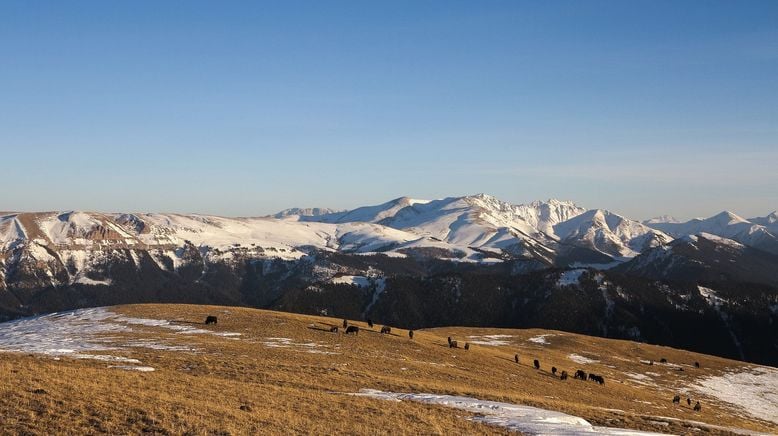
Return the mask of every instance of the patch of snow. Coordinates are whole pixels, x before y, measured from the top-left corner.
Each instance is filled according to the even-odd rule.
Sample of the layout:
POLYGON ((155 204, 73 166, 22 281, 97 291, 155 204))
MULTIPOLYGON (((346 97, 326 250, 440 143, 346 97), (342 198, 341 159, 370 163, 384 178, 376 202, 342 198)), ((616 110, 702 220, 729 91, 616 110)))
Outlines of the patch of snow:
POLYGON ((597 363, 600 361, 593 359, 589 358, 576 354, 572 353, 574 354, 569 354, 567 357, 571 360, 577 363, 582 364, 590 364, 597 363))
POLYGON ((689 385, 690 388, 700 393, 714 397, 745 414, 778 424, 778 369, 763 367, 750 367, 730 370, 721 375, 704 377, 696 380, 693 384, 689 385))
POLYGON ((329 348, 329 346, 320 342, 298 343, 290 338, 280 337, 267 337, 260 343, 269 348, 291 348, 293 349, 298 348, 294 351, 301 351, 316 354, 341 354, 336 352, 321 350, 321 348, 329 348))
POLYGON ((473 413, 473 417, 467 418, 473 421, 527 434, 540 435, 572 435, 591 434, 614 435, 655 435, 659 434, 634 430, 594 426, 582 418, 564 413, 528 406, 476 399, 471 397, 433 394, 425 393, 398 393, 367 389, 363 389, 355 395, 385 400, 398 401, 415 401, 420 403, 445 406, 473 413))
POLYGON ((57 313, 11 321, 0 324, 0 351, 32 353, 56 357, 63 356, 79 359, 89 359, 110 362, 133 363, 142 363, 138 360, 127 357, 101 353, 108 351, 127 351, 133 348, 145 348, 172 351, 195 351, 189 347, 166 344, 146 339, 128 340, 107 334, 134 332, 132 326, 137 325, 166 328, 183 334, 210 334, 233 337, 240 333, 218 332, 196 328, 186 325, 173 324, 169 321, 129 317, 117 314, 104 308, 91 308, 57 313))
POLYGON ((585 269, 575 269, 562 272, 557 282, 557 286, 560 287, 573 285, 577 285, 582 274, 588 270, 585 269))
POLYGON ((109 368, 113 368, 125 370, 144 372, 151 372, 155 371, 155 368, 146 366, 140 366, 120 365, 111 365, 113 366, 109 366, 109 368))
POLYGON ((511 341, 506 339, 512 338, 512 335, 497 334, 493 335, 474 335, 468 336, 470 344, 475 344, 487 346, 506 346, 511 344, 511 341))
POLYGON ((543 334, 528 339, 529 342, 532 342, 537 344, 546 345, 550 344, 546 338, 548 337, 555 336, 554 334, 543 334))
POLYGON ((334 277, 329 281, 334 284, 346 284, 355 285, 361 287, 367 287, 370 285, 370 281, 367 277, 363 276, 344 275, 342 276, 334 277))

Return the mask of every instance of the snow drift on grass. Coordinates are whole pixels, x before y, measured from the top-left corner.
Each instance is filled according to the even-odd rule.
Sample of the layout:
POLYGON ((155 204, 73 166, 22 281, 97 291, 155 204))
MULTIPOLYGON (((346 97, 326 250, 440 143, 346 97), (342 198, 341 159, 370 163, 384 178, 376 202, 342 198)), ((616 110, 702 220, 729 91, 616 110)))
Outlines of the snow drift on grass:
POLYGON ((542 334, 544 335, 539 335, 528 339, 529 342, 532 342, 537 344, 546 345, 550 344, 546 338, 546 337, 555 336, 552 334, 542 334))
POLYGON ((322 350, 322 348, 329 348, 329 346, 320 342, 316 342, 298 343, 290 338, 280 337, 268 337, 260 343, 266 347, 271 348, 290 348, 295 350, 315 354, 341 354, 336 352, 322 350))
POLYGON ((132 371, 145 372, 152 372, 156 370, 152 367, 144 366, 139 366, 119 365, 112 365, 114 366, 109 366, 109 368, 113 368, 132 371))
POLYGON ((597 363, 600 361, 593 359, 589 358, 573 353, 574 354, 569 354, 567 357, 571 360, 577 363, 582 364, 588 364, 597 363))
POLYGON ((705 377, 697 380, 689 387, 698 392, 711 396, 731 405, 754 417, 778 424, 778 370, 765 367, 752 367, 750 368, 730 370, 722 375, 705 377))
POLYGON ((0 324, 0 351, 31 353, 52 356, 65 356, 77 359, 89 359, 117 363, 125 363, 140 364, 139 360, 127 357, 102 353, 113 351, 129 352, 134 348, 144 348, 169 351, 196 351, 191 347, 169 344, 162 341, 145 339, 128 339, 110 335, 136 331, 136 326, 159 327, 168 329, 180 334, 212 334, 222 336, 233 336, 239 333, 216 332, 178 323, 171 321, 129 317, 117 314, 104 308, 90 308, 21 319, 0 324))
POLYGON ((496 334, 494 335, 474 335, 468 336, 470 344, 475 344, 487 346, 504 346, 512 344, 509 339, 513 337, 512 335, 496 334))
POLYGON ((527 434, 540 435, 569 435, 592 434, 617 435, 655 435, 659 433, 654 433, 623 429, 594 426, 582 418, 564 413, 527 406, 492 401, 480 400, 472 397, 443 395, 423 393, 402 393, 386 392, 369 389, 362 389, 357 395, 379 399, 399 401, 406 400, 449 407, 474 413, 475 417, 467 418, 477 422, 492 425, 527 434))

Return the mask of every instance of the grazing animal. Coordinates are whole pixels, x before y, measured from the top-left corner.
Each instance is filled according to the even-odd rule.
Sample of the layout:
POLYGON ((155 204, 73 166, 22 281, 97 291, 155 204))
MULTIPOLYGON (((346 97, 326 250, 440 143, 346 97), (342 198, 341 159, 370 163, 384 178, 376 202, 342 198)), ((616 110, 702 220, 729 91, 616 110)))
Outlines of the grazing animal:
POLYGON ((566 380, 568 378, 568 374, 566 370, 565 372, 564 369, 561 373, 560 379, 562 380, 566 380))
POLYGON ((391 332, 391 327, 387 326, 383 326, 381 329, 381 334, 390 334, 391 332))
POLYGON ((453 340, 449 342, 449 347, 452 348, 458 348, 458 345, 456 340, 453 340))
POLYGON ((516 353, 514 357, 515 363, 519 363, 519 355, 517 354, 516 353))
POLYGON ((451 347, 452 339, 449 335, 448 340, 449 347, 450 345, 451 347))
POLYGON ((675 395, 673 398, 673 403, 676 404, 680 404, 680 397, 679 395, 675 395))
POLYGON ((699 402, 700 401, 697 401, 694 407, 694 411, 696 412, 700 412, 701 410, 701 406, 699 402))
POLYGON ((539 369, 540 368, 540 364, 539 360, 535 359, 533 363, 535 368, 535 369, 539 369))
POLYGON ((604 384, 604 379, 602 376, 590 373, 589 376, 589 380, 594 381, 601 385, 604 384))
POLYGON ((339 331, 339 327, 337 326, 333 326, 330 328, 330 332, 338 333, 339 331))
POLYGON ((660 361, 660 363, 667 363, 667 359, 665 358, 661 358, 660 361))
POLYGON ((371 328, 373 328, 374 325, 371 319, 368 318, 367 321, 368 326, 371 328))
POLYGON ((687 397, 687 405, 691 406, 691 399, 687 397))
POLYGON ((354 333, 352 334, 358 335, 359 331, 359 327, 358 326, 350 325, 351 326, 347 326, 345 332, 347 334, 354 333))
POLYGON ((470 346, 470 344, 466 342, 464 346, 464 348, 465 350, 469 350, 470 346))
POLYGON ((347 328, 348 327, 348 323, 347 319, 343 319, 343 328, 347 328))
POLYGON ((582 370, 578 369, 574 375, 574 378, 582 380, 587 380, 587 373, 582 370))
POLYGON ((413 330, 409 330, 408 333, 409 338, 413 340, 414 332, 413 330))
POLYGON ((551 370, 553 375, 556 375, 557 369, 555 366, 552 366, 551 370))
POLYGON ((695 360, 694 365, 696 368, 700 368, 700 363, 696 361, 695 360))
POLYGON ((205 323, 206 325, 211 324, 217 324, 217 317, 215 316, 210 315, 206 317, 205 323))

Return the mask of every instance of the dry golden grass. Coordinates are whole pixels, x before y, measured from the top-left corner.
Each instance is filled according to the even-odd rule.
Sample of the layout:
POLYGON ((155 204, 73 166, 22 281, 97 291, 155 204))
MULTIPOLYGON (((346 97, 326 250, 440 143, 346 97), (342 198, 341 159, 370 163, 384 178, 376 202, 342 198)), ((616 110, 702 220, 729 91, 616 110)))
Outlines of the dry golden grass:
POLYGON ((364 388, 401 392, 434 392, 531 405, 578 415, 596 424, 684 434, 692 432, 691 425, 655 418, 660 416, 763 431, 775 430, 769 425, 704 400, 702 413, 694 413, 690 407, 671 405, 672 395, 695 378, 742 365, 738 362, 667 348, 551 331, 450 328, 417 331, 412 341, 405 330, 393 329, 393 335, 380 335, 378 325, 371 331, 363 322, 352 322, 363 328, 358 336, 336 334, 314 328, 340 324, 342 320, 250 309, 183 305, 133 305, 113 308, 116 312, 137 317, 200 322, 210 313, 219 316, 219 323, 208 330, 242 333, 238 340, 212 335, 181 335, 162 328, 138 326, 125 335, 132 339, 148 338, 198 348, 192 353, 139 348, 111 353, 136 358, 157 371, 144 373, 108 368, 104 362, 0 352, 0 414, 3 434, 119 434, 149 432, 167 434, 260 434, 279 433, 314 434, 499 434, 505 430, 468 421, 463 411, 408 402, 393 402, 346 395, 364 388), (473 345, 469 351, 447 348, 446 337, 451 335, 463 343, 468 335, 511 334, 512 345, 497 347, 473 345), (606 376, 605 386, 571 379, 563 382, 549 374, 552 365, 572 373, 577 367, 606 376), (680 372, 662 365, 644 366, 638 360, 663 358, 675 363, 701 362, 703 368, 680 372), (288 338, 297 343, 320 343, 316 350, 338 354, 310 353, 306 347, 274 348, 264 344, 274 337, 288 338), (644 373, 648 371, 660 374, 654 378, 658 386, 646 386, 630 381, 622 372, 644 373), (566 358, 571 353, 597 357, 598 363, 579 365, 566 358), (549 332, 551 345, 535 345, 526 339, 549 332), (530 366, 536 357, 542 364, 541 372, 530 366), (516 351, 521 355, 521 365, 512 361, 516 351))

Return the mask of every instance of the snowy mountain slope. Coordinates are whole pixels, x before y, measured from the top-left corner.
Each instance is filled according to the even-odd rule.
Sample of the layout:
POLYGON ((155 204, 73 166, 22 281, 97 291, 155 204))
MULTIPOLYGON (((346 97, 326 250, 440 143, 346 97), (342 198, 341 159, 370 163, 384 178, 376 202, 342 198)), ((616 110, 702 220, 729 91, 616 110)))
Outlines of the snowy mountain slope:
POLYGON ((313 216, 332 215, 345 212, 344 210, 339 210, 327 208, 289 208, 269 216, 270 217, 280 219, 289 217, 290 218, 296 218, 302 216, 313 216))
MULTIPOLYGON (((778 254, 778 237, 765 226, 751 222, 731 212, 725 211, 706 219, 694 219, 684 223, 653 223, 648 226, 660 230, 675 237, 679 237, 701 233, 707 233, 734 240, 739 242, 771 253, 778 254)), ((769 216, 764 219, 769 221, 769 216)))
POLYGON ((549 234, 554 234, 553 226, 562 222, 566 221, 586 212, 586 209, 578 206, 574 203, 570 201, 562 201, 554 199, 550 199, 544 202, 542 201, 536 201, 526 204, 516 205, 516 213, 532 226, 542 232, 549 234))
POLYGON ((670 215, 662 215, 660 216, 654 217, 650 219, 643 221, 643 224, 650 225, 650 224, 673 223, 680 223, 680 220, 670 215))
POLYGON ((778 286, 778 256, 747 246, 733 240, 706 233, 680 237, 667 245, 656 247, 646 251, 628 262, 618 266, 614 270, 623 273, 656 279, 689 282, 727 280, 735 282, 756 283, 778 286))
POLYGON ((749 221, 762 226, 766 227, 772 233, 775 235, 778 235, 778 211, 775 211, 764 217, 757 217, 749 219, 749 221))
POLYGON ((647 249, 668 243, 673 239, 662 232, 650 228, 636 221, 629 220, 619 215, 603 210, 590 210, 566 221, 553 225, 554 232, 562 241, 590 247, 603 253, 616 257, 632 257, 647 249))

